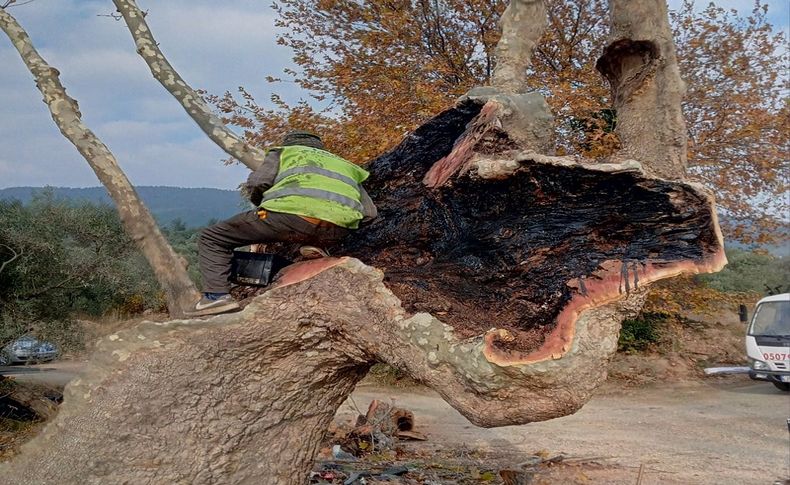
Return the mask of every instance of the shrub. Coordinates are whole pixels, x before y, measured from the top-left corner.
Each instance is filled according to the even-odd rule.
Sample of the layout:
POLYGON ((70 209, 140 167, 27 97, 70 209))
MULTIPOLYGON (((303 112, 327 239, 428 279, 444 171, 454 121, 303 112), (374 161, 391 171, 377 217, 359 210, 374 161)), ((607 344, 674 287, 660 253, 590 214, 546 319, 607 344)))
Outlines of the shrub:
POLYGON ((627 319, 623 321, 618 343, 618 350, 623 352, 644 351, 652 345, 658 343, 661 336, 659 328, 663 323, 667 316, 660 313, 645 313, 636 319, 627 319))
MULTIPOLYGON (((26 333, 53 341, 68 349, 82 341, 72 316, 98 317, 109 314, 126 317, 148 310, 160 311, 163 305, 163 295, 148 263, 125 232, 114 208, 105 204, 70 202, 56 199, 51 193, 46 191, 24 205, 17 201, 0 201, 0 264, 7 262, 0 273, 0 345, 26 333)), ((192 270, 196 277, 196 230, 187 229, 182 223, 175 222, 163 232, 176 240, 176 249, 194 264, 192 270)))

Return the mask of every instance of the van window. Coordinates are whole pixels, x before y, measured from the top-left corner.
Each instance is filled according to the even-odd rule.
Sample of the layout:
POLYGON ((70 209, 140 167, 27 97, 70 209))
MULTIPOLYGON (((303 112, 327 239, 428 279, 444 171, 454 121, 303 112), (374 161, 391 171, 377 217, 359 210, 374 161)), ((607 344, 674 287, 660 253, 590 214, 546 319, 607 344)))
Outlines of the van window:
POLYGON ((790 336, 790 301, 778 301, 774 302, 766 302, 759 305, 755 311, 749 334, 756 336, 790 336))

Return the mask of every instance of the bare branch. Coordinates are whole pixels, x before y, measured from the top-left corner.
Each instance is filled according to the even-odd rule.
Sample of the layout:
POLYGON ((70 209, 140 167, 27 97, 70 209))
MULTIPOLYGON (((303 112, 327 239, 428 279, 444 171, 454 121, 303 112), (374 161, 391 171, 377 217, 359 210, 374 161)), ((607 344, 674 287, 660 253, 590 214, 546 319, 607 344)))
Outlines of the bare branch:
POLYGON ((0 244, 0 246, 4 247, 10 251, 14 255, 8 260, 4 261, 0 267, 0 274, 4 270, 6 266, 15 260, 21 255, 21 250, 19 254, 12 248, 9 246, 4 244, 0 244))
POLYGON ((113 12, 112 13, 106 14, 97 14, 98 17, 108 17, 118 21, 122 20, 123 18, 119 13, 113 12))
POLYGON ((198 293, 179 257, 165 239, 148 209, 142 202, 111 151, 83 122, 77 101, 69 96, 59 78, 58 70, 49 65, 39 54, 27 33, 5 9, 0 9, 0 29, 6 33, 34 78, 55 123, 65 138, 72 143, 94 171, 111 196, 126 231, 136 242, 150 264, 167 297, 168 309, 173 315, 183 315, 194 303, 198 293))
POLYGON ((9 0, 5 3, 6 4, 0 5, 0 9, 2 9, 21 6, 34 2, 36 0, 28 0, 24 1, 21 3, 17 3, 17 0, 9 0))
POLYGON ((158 45, 145 21, 146 13, 139 8, 134 0, 113 0, 118 10, 125 20, 128 28, 135 42, 138 52, 148 65, 154 78, 169 92, 176 98, 188 114, 198 125, 208 137, 227 153, 240 161, 249 168, 254 170, 262 163, 265 155, 262 150, 249 144, 228 128, 212 110, 199 93, 190 87, 167 60, 158 45))

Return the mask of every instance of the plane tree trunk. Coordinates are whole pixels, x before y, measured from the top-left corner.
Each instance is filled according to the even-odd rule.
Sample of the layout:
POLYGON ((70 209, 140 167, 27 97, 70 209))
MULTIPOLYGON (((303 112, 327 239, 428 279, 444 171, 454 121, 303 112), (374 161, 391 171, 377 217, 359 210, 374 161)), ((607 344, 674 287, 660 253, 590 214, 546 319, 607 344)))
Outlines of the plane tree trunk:
POLYGON ((622 148, 616 156, 620 159, 635 159, 644 162, 651 172, 663 178, 677 178, 685 176, 687 159, 687 133, 681 107, 685 86, 680 74, 665 0, 609 0, 611 40, 595 67, 609 80, 611 86, 613 106, 617 113, 616 132, 622 144, 622 148))
POLYGON ((112 198, 127 234, 136 242, 150 264, 165 294, 169 313, 175 317, 183 316, 196 301, 198 293, 187 272, 183 259, 176 254, 162 234, 155 221, 106 145, 83 123, 77 101, 68 95, 59 78, 59 71, 51 66, 39 55, 26 32, 5 9, 0 8, 0 28, 6 33, 34 78, 55 123, 65 138, 74 145, 91 167, 112 198))
MULTIPOLYGON (((0 470, 8 483, 253 483, 304 484, 324 428, 357 382, 376 361, 396 366, 437 391, 451 405, 478 426, 515 425, 567 415, 579 410, 605 378, 608 359, 615 352, 621 320, 640 309, 648 283, 679 274, 716 271, 726 263, 712 195, 654 156, 636 161, 629 155, 599 165, 575 158, 549 156, 552 119, 545 102, 538 95, 521 93, 516 73, 497 86, 478 89, 406 137, 399 146, 368 164, 370 192, 380 209, 380 218, 331 251, 353 257, 329 258, 287 267, 274 287, 249 301, 243 312, 206 319, 143 324, 102 339, 84 375, 67 387, 62 410, 39 436, 24 446, 21 455, 0 470)), ((132 0, 117 1, 141 53, 157 77, 172 69, 147 38, 149 32, 132 0)), ((241 158, 237 144, 228 144, 228 153, 241 158)), ((183 104, 184 90, 169 90, 183 104)))

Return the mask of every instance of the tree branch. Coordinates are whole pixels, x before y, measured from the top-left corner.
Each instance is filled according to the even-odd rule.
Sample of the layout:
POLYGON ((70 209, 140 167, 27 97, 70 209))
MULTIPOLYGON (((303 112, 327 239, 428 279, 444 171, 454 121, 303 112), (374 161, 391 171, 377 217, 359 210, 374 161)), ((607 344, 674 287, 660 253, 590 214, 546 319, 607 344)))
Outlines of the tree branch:
POLYGON ((156 42, 150 29, 145 21, 145 14, 136 4, 135 0, 112 0, 125 20, 127 27, 135 42, 137 51, 149 67, 154 78, 180 103, 187 113, 210 139, 228 154, 237 159, 253 171, 263 162, 265 155, 262 150, 249 144, 229 129, 195 90, 191 88, 167 60, 156 42))
POLYGON ((179 257, 163 236, 150 212, 142 202, 111 151, 83 122, 77 101, 69 96, 59 78, 59 71, 51 66, 40 56, 27 33, 5 9, 0 9, 0 29, 6 33, 34 78, 55 123, 65 138, 71 142, 91 167, 110 195, 114 202, 125 231, 135 241, 150 264, 167 297, 168 309, 174 315, 182 315, 191 308, 199 295, 179 257))
POLYGON ((14 255, 8 260, 4 261, 0 267, 0 274, 4 270, 6 266, 15 260, 20 256, 21 252, 17 253, 14 249, 9 246, 4 244, 0 244, 0 246, 7 248, 14 255))
POLYGON ((502 15, 501 22, 502 37, 496 47, 496 64, 491 81, 491 85, 512 93, 522 92, 525 86, 526 78, 526 70, 531 64, 532 51, 540 38, 547 24, 547 10, 543 0, 512 0, 502 15))

